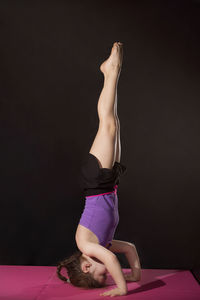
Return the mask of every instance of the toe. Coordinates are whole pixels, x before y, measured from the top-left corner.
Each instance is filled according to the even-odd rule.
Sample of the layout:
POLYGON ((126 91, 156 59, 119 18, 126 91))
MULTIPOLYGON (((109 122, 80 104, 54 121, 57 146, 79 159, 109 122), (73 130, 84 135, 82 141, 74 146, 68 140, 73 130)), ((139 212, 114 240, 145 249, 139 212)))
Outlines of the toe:
POLYGON ((116 44, 118 43, 114 43, 113 47, 112 48, 112 53, 116 52, 117 50, 118 52, 119 46, 116 44))

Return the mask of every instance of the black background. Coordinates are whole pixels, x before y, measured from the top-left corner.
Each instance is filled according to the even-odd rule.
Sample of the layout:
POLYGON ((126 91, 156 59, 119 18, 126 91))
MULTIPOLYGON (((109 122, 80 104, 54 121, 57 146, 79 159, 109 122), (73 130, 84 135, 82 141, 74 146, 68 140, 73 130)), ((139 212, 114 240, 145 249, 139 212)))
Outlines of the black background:
MULTIPOLYGON (((124 45, 124 60, 118 87, 118 113, 121 123, 122 162, 127 166, 127 172, 122 179, 118 190, 120 221, 114 238, 135 243, 141 262, 142 268, 193 268, 199 265, 200 153, 200 81, 200 1, 72 1, 0 1, 0 134, 1 138, 0 151, 1 164, 0 215, 0 233, 1 237, 0 264, 25 265, 56 265, 58 261, 73 253, 76 248, 74 236, 84 204, 84 200, 77 182, 81 160, 90 148, 98 127, 98 120, 96 106, 103 83, 103 76, 99 69, 100 64, 108 57, 112 44, 116 41, 121 41, 124 45)), ((118 255, 123 265, 127 266, 124 256, 118 255)))

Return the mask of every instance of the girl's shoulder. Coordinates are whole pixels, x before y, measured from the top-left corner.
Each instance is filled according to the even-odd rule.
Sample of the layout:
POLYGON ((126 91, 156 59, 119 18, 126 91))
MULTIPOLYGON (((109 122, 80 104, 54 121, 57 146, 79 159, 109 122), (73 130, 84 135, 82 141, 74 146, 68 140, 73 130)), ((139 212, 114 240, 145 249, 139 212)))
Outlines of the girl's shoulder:
POLYGON ((75 241, 76 239, 77 246, 82 253, 85 248, 86 248, 88 242, 89 243, 99 243, 98 239, 94 233, 90 230, 84 226, 80 224, 78 224, 75 236, 75 241))

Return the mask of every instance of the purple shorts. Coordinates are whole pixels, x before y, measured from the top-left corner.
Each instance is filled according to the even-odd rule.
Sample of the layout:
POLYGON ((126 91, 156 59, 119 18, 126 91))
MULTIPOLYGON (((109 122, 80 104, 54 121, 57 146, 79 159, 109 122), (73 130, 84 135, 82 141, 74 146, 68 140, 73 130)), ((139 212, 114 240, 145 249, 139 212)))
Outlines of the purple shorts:
POLYGON ((86 196, 85 205, 83 212, 80 219, 79 224, 87 228, 93 232, 97 237, 99 241, 99 244, 105 247, 109 244, 108 248, 112 244, 111 242, 114 236, 115 231, 119 221, 118 205, 117 186, 115 184, 114 191, 106 193, 95 195, 90 196, 86 196))

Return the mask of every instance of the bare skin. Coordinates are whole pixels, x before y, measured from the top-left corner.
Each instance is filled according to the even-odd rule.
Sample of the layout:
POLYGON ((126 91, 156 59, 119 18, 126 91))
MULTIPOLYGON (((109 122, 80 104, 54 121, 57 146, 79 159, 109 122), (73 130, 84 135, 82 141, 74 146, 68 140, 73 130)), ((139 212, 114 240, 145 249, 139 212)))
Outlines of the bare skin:
MULTIPOLYGON (((131 272, 124 274, 124 277, 126 281, 139 281, 141 278, 141 269, 140 260, 135 246, 131 243, 125 241, 117 240, 112 240, 112 245, 109 250, 115 253, 124 253, 129 263, 131 270, 131 272)), ((92 277, 101 283, 105 284, 107 277, 107 270, 105 266, 101 261, 94 257, 91 257, 85 254, 82 254, 82 257, 86 259, 81 264, 82 271, 86 273, 89 272, 94 275, 92 277)))
POLYGON ((112 74, 113 73, 118 76, 120 73, 121 68, 123 59, 123 48, 122 46, 123 44, 119 42, 120 43, 115 42, 111 50, 111 53, 108 59, 103 62, 100 66, 100 69, 104 76, 108 76, 112 74))
POLYGON ((105 265, 100 261, 96 258, 92 257, 87 256, 89 255, 83 254, 82 253, 82 257, 86 259, 81 264, 82 271, 85 273, 90 272, 92 275, 93 273, 93 278, 97 280, 99 282, 104 284, 107 278, 107 271, 105 265))
MULTIPOLYGON (((122 64, 122 55, 123 50, 122 48, 122 44, 115 42, 112 47, 110 56, 100 65, 100 69, 104 76, 104 86, 100 95, 98 103, 98 112, 101 125, 100 123, 99 129, 89 152, 93 154, 97 157, 100 167, 112 168, 113 164, 115 160, 120 162, 121 153, 120 130, 120 123, 117 114, 117 79, 120 73, 122 64), (114 130, 111 138, 110 134, 106 140, 105 138, 105 132, 107 128, 106 127, 104 131, 104 127, 110 126, 110 130, 114 130), (106 101, 109 97, 112 101, 106 101), (111 151, 104 151, 105 148, 111 151), (106 102, 108 104, 106 108, 105 106, 106 102), (113 139, 115 140, 115 144, 113 144, 113 139), (102 134, 104 136, 102 139, 102 134)), ((99 243, 97 236, 92 232, 88 229, 81 225, 78 225, 76 236, 80 242, 84 242, 84 240, 89 240, 96 243, 99 243)))
MULTIPOLYGON (((99 163, 100 168, 112 168, 115 161, 120 162, 121 153, 120 132, 120 123, 117 114, 117 85, 122 66, 123 52, 122 43, 115 42, 113 45, 110 56, 100 65, 100 70, 104 76, 104 84, 99 99, 97 107, 99 119, 99 128, 90 150, 91 154, 95 155, 99 163)), ((79 224, 78 224, 75 237, 78 248, 83 253, 81 257, 85 259, 81 262, 81 267, 84 273, 90 272, 96 280, 104 284, 106 280, 106 273, 109 272, 117 284, 117 288, 107 291, 100 295, 107 296, 125 295, 127 292, 125 281, 120 265, 115 256, 111 255, 112 251, 115 252, 122 252, 131 253, 132 247, 126 242, 112 240, 113 244, 109 250, 100 245, 98 238, 94 233, 87 228, 79 224)), ((138 279, 132 276, 128 278, 136 280, 138 279)), ((132 266, 134 268, 133 263, 132 266)))

